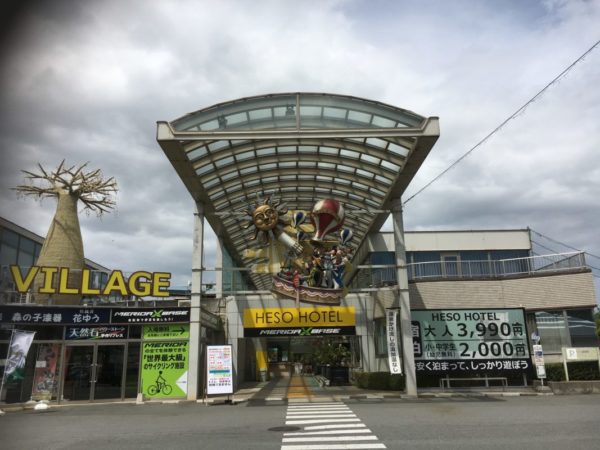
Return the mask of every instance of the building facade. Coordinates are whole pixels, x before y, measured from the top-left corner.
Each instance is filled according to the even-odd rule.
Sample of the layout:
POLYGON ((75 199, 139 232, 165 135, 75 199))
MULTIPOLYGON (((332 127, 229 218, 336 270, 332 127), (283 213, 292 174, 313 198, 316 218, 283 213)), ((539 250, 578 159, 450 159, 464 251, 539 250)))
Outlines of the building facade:
MULTIPOLYGON (((157 141, 195 202, 190 294, 179 290, 176 297, 151 303, 115 297, 84 298, 81 307, 31 306, 27 292, 18 292, 8 266, 15 265, 25 270, 34 263, 42 238, 3 220, 0 238, 2 297, 0 308, 0 355, 7 352, 16 329, 36 331, 24 378, 5 387, 2 394, 5 402, 44 398, 59 401, 146 398, 200 398, 207 394, 207 349, 213 344, 226 344, 232 364, 232 390, 242 382, 301 374, 319 374, 334 383, 348 383, 354 371, 402 373, 407 396, 417 395, 418 387, 441 386, 452 378, 476 378, 517 385, 530 384, 536 377, 532 344, 541 340, 548 362, 562 362, 563 348, 598 347, 591 313, 596 304, 592 276, 582 253, 534 256, 528 230, 404 232, 401 196, 440 135, 438 119, 358 97, 313 93, 286 93, 244 98, 208 107, 170 122, 157 122, 157 141), (204 226, 211 226, 218 239, 216 266, 204 266, 204 226), (203 291, 203 276, 211 270, 217 275, 213 294, 203 291), (380 231, 389 217, 392 223, 392 232, 380 231)), ((106 268, 87 262, 98 274, 92 286, 103 287, 109 276, 106 268)))

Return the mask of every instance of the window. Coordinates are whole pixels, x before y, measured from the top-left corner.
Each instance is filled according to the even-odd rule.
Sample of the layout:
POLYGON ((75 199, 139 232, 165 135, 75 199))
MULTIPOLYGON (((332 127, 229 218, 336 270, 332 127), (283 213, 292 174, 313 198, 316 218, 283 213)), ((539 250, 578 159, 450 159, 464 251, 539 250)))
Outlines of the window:
POLYGON ((447 253, 441 255, 442 265, 442 276, 447 277, 456 277, 461 275, 460 259, 460 255, 457 253, 447 253))
POLYGON ((535 313, 535 319, 540 338, 540 342, 543 347, 545 353, 562 353, 562 347, 570 347, 570 342, 569 335, 563 311, 541 311, 535 313))
POLYGON ((566 312, 570 338, 571 338, 571 346, 576 347, 594 347, 598 346, 598 338, 596 334, 596 326, 591 309, 586 309, 584 310, 567 310, 566 312))
POLYGON ((380 318, 374 320, 375 329, 374 330, 375 352, 377 357, 383 357, 387 356, 388 348, 387 350, 386 318, 380 318))

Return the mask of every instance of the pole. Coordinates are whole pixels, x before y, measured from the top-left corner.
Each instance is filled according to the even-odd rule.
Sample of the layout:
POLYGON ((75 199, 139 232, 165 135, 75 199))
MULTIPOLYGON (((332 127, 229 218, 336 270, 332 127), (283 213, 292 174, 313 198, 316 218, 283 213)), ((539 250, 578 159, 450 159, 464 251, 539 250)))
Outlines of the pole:
POLYGON ((404 368, 406 391, 406 395, 416 397, 417 393, 416 373, 414 357, 414 350, 412 338, 411 313, 409 295, 408 276, 406 264, 406 257, 404 231, 402 212, 402 203, 400 198, 397 198, 392 201, 392 216, 394 235, 394 242, 396 269, 398 288, 398 295, 397 304, 400 308, 400 316, 402 351, 402 357, 404 368))

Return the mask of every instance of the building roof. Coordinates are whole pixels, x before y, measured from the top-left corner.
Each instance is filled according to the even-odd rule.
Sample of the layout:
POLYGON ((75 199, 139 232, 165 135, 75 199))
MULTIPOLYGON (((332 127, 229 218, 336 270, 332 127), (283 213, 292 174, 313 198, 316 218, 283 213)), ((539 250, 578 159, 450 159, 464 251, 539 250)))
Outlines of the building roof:
MULTIPOLYGON (((45 238, 31 231, 26 229, 19 225, 0 216, 0 229, 4 228, 20 235, 41 245, 43 245, 45 238)), ((93 270, 97 270, 107 272, 111 270, 95 262, 86 258, 84 260, 86 267, 87 267, 93 270)))
MULTIPOLYGON (((438 118, 427 118, 403 109, 361 98, 323 93, 284 93, 244 98, 215 105, 186 115, 170 122, 160 121, 157 128, 157 140, 195 201, 203 204, 207 220, 238 265, 247 266, 253 262, 242 258, 242 250, 256 246, 250 232, 241 227, 248 221, 244 212, 249 204, 254 204, 257 196, 274 196, 292 210, 310 210, 317 201, 324 198, 333 198, 343 203, 346 211, 345 227, 353 229, 355 244, 360 243, 369 231, 377 231, 386 219, 393 200, 401 196, 439 136, 438 118)), ((252 277, 258 288, 268 287, 268 280, 252 277)))

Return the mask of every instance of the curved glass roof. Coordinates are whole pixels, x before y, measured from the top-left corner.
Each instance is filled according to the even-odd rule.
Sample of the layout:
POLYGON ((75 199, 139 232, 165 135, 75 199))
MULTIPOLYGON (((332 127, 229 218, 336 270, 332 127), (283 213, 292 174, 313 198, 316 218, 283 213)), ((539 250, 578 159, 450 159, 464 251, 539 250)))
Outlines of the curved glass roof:
MULTIPOLYGON (((242 259, 242 251, 257 244, 249 239, 253 232, 242 229, 247 217, 240 212, 256 202, 256 195, 277 197, 291 209, 311 210, 313 205, 322 198, 334 198, 342 202, 346 209, 346 226, 354 230, 354 244, 359 244, 368 232, 379 228, 388 216, 380 211, 389 210, 391 200, 399 198, 439 136, 438 118, 426 118, 409 111, 361 98, 328 94, 304 93, 286 93, 245 98, 215 105, 186 115, 173 121, 158 123, 158 141, 195 200, 204 204, 207 219, 216 233, 222 237, 228 251, 237 263, 246 266, 254 261, 242 259)), ((269 288, 269 277, 252 276, 258 289, 269 288)))

